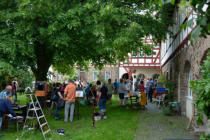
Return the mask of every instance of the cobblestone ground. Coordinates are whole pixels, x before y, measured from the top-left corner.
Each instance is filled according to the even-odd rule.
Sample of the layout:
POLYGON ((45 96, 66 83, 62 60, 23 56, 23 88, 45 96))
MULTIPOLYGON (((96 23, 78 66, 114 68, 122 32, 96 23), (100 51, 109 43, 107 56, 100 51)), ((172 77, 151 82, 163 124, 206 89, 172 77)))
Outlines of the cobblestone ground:
POLYGON ((180 116, 165 116, 160 109, 159 110, 155 104, 150 104, 148 105, 147 106, 147 110, 141 112, 140 114, 139 123, 137 127, 136 133, 134 137, 134 140, 156 140, 175 139, 194 139, 193 134, 190 132, 186 130, 186 125, 187 127, 188 120, 186 117, 180 116))

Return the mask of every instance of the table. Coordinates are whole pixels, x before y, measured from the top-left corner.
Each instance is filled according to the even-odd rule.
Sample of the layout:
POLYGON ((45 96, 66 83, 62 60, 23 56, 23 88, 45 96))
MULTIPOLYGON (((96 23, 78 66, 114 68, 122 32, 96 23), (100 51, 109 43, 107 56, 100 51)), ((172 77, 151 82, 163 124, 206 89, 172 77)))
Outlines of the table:
POLYGON ((23 116, 24 119, 24 121, 27 114, 27 105, 13 105, 12 107, 13 111, 18 115, 16 116, 23 116), (21 112, 22 113, 19 112, 20 110, 21 112))
POLYGON ((17 115, 18 116, 23 116, 23 119, 17 119, 19 120, 15 119, 10 119, 8 116, 8 114, 5 114, 3 117, 2 131, 3 130, 5 130, 9 128, 9 122, 14 123, 15 123, 17 132, 18 130, 18 125, 21 121, 21 123, 24 122, 27 112, 27 106, 25 105, 17 105, 16 104, 12 105, 13 112, 14 111, 17 115), (21 112, 21 113, 19 112, 20 110, 21 112))

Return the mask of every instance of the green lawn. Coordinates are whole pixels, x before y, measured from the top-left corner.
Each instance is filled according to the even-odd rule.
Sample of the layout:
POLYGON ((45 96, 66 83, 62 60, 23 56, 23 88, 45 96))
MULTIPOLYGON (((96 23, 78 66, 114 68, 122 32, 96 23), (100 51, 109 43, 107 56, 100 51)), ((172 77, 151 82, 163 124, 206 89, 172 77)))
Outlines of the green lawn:
MULTIPOLYGON (((51 135, 47 136, 48 139, 55 140, 110 140, 133 140, 136 130, 139 119, 140 111, 133 110, 124 108, 118 107, 118 102, 119 101, 115 100, 112 106, 108 105, 107 114, 108 118, 105 120, 101 120, 96 122, 96 129, 92 129, 91 126, 91 106, 86 106, 80 105, 80 113, 81 117, 79 121, 75 116, 73 123, 64 123, 63 121, 63 115, 64 111, 62 110, 60 113, 61 118, 62 116, 62 120, 58 121, 55 121, 53 116, 46 115, 51 129, 52 129, 51 135), (56 130, 61 128, 65 130, 65 135, 61 136, 57 134, 56 130)), ((27 133, 22 137, 21 136, 22 129, 18 132, 16 132, 14 128, 12 128, 8 130, 10 131, 5 132, 1 132, 4 136, 0 138, 1 139, 10 140, 14 140, 18 138, 21 140, 35 140, 42 139, 42 135, 39 130, 35 131, 31 131, 27 133)), ((22 105, 25 101, 25 97, 22 96, 17 99, 23 100, 21 101, 22 105)))

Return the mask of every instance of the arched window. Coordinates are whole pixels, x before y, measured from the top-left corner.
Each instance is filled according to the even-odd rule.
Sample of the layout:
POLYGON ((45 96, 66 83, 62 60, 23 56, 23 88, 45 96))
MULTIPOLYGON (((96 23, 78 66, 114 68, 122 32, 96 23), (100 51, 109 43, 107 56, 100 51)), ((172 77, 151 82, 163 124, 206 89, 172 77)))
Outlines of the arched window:
POLYGON ((145 75, 143 74, 139 74, 138 76, 139 77, 137 78, 141 80, 145 78, 145 75))

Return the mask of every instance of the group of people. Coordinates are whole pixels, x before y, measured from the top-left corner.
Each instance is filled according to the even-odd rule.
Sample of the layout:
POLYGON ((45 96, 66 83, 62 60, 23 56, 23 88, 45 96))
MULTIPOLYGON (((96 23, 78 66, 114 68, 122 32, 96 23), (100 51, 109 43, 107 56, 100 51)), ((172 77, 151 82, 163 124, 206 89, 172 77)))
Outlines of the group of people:
MULTIPOLYGON (((119 106, 126 106, 128 101, 129 95, 129 93, 133 92, 132 89, 132 83, 127 79, 122 79, 118 82, 116 78, 114 83, 113 84, 110 78, 107 82, 104 82, 98 81, 94 84, 88 84, 86 87, 84 82, 77 82, 70 79, 69 81, 68 79, 68 84, 64 84, 56 83, 54 87, 52 95, 52 99, 56 104, 55 120, 60 120, 59 111, 63 106, 65 111, 64 116, 64 122, 73 121, 75 105, 76 95, 76 91, 79 90, 83 90, 86 96, 87 100, 87 101, 91 101, 93 102, 95 106, 99 107, 100 111, 100 112, 105 113, 107 108, 106 107, 107 100, 111 105, 112 103, 112 95, 114 95, 116 99, 118 95, 119 97, 119 106)), ((11 105, 13 102, 11 97, 15 95, 15 102, 17 99, 17 88, 18 84, 16 79, 15 78, 11 85, 7 85, 5 90, 3 90, 0 94, 0 127, 1 129, 2 120, 2 116, 7 113, 8 114, 12 114, 15 118, 16 114, 13 111, 11 105)), ((144 81, 138 79, 134 84, 134 92, 140 92, 141 96, 141 100, 140 104, 144 110, 147 103, 147 99, 152 102, 153 91, 157 85, 157 81, 152 81, 154 80, 150 79, 147 80, 145 85, 144 86, 144 81), (146 84, 146 89, 145 87, 146 84)))
POLYGON ((106 102, 109 101, 111 105, 112 103, 112 96, 115 92, 116 93, 117 86, 118 86, 117 82, 116 82, 113 84, 111 80, 112 79, 108 79, 108 80, 107 84, 106 82, 100 83, 102 82, 98 80, 96 83, 97 84, 90 84, 86 87, 85 91, 87 99, 87 101, 91 101, 91 99, 94 103, 96 107, 97 106, 99 107, 101 112, 105 112, 106 110, 106 102))
MULTIPOLYGON (((100 81, 97 81, 96 84, 90 84, 86 87, 85 91, 87 96, 87 100, 89 100, 93 98, 95 99, 94 102, 96 106, 98 105, 101 111, 106 111, 106 102, 109 101, 111 105, 112 103, 112 95, 114 94, 116 98, 118 94, 119 98, 119 106, 127 106, 127 104, 129 97, 129 93, 133 92, 133 86, 129 79, 120 79, 120 82, 116 81, 118 80, 116 78, 114 83, 112 83, 111 79, 108 79, 107 84, 105 81, 102 85, 100 81)), ((140 92, 141 96, 141 105, 144 110, 147 103, 147 99, 151 102, 152 102, 153 92, 157 85, 157 80, 154 80, 153 82, 152 78, 146 81, 146 88, 143 80, 140 81, 140 79, 137 80, 134 85, 134 92, 140 92)))
POLYGON ((74 81, 70 79, 69 81, 68 79, 68 83, 67 85, 65 84, 61 85, 60 83, 56 83, 54 88, 53 90, 52 99, 56 104, 55 120, 60 120, 59 112, 62 107, 65 106, 64 118, 64 122, 68 122, 68 119, 71 123, 73 120, 75 104, 75 99, 76 91, 77 87, 74 81))

